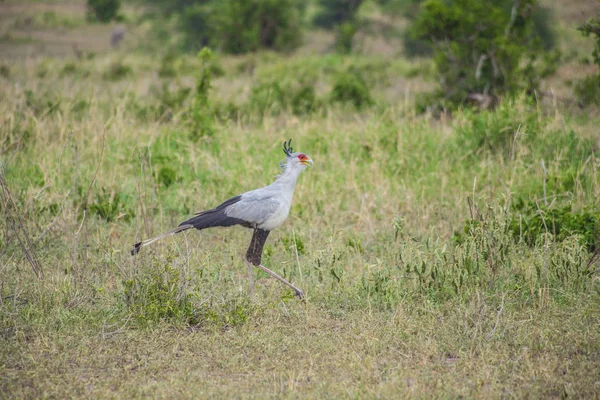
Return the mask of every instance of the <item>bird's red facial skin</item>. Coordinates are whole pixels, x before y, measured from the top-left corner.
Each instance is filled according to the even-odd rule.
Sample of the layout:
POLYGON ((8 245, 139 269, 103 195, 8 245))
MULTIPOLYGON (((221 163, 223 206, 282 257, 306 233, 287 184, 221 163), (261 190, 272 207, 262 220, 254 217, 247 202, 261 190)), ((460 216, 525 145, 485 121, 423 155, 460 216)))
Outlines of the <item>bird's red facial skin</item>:
POLYGON ((300 163, 306 166, 310 166, 312 164, 312 160, 307 156, 304 154, 299 154, 297 157, 300 163))

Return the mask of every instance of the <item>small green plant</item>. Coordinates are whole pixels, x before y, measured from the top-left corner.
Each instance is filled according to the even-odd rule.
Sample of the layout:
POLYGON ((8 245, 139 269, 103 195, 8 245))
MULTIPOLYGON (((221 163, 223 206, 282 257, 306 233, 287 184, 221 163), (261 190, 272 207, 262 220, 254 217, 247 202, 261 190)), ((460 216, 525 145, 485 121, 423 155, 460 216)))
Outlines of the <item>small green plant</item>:
POLYGON ((177 268, 173 253, 169 253, 164 261, 153 257, 151 261, 152 267, 138 274, 132 279, 125 281, 124 297, 128 308, 139 323, 145 326, 162 321, 192 325, 199 323, 202 319, 203 312, 194 306, 195 301, 199 296, 192 288, 189 277, 184 275, 181 269, 177 268))
POLYGON ((600 212, 592 209, 586 209, 578 211, 573 211, 571 206, 551 207, 530 202, 518 204, 519 210, 511 221, 509 228, 512 235, 516 240, 522 240, 532 247, 541 244, 545 235, 551 235, 556 242, 561 242, 573 237, 577 237, 581 245, 585 246, 590 252, 595 251, 600 244, 600 212))
POLYGON ((251 108, 258 111, 261 115, 266 113, 273 114, 277 114, 285 109, 287 105, 286 91, 283 89, 278 81, 270 81, 268 82, 259 82, 252 87, 249 100, 250 109, 251 108))
POLYGON ((340 73, 336 76, 330 96, 331 102, 349 103, 354 105, 356 108, 360 108, 371 105, 374 103, 370 93, 369 87, 360 70, 352 68, 347 71, 340 73))
POLYGON ((94 200, 88 204, 88 209, 91 215, 96 215, 108 222, 113 222, 120 218, 122 218, 125 222, 129 222, 135 215, 131 208, 127 206, 127 198, 119 192, 112 193, 105 189, 107 188, 102 188, 102 190, 96 193, 94 200))
POLYGON ((466 121, 456 127, 458 145, 462 148, 467 148, 476 150, 485 149, 492 151, 504 151, 508 153, 512 146, 516 135, 526 136, 528 141, 534 140, 542 128, 541 122, 536 113, 532 111, 533 106, 528 104, 520 104, 512 100, 504 100, 496 109, 477 112, 470 110, 465 111, 466 121))
POLYGON ((11 73, 10 68, 8 65, 4 64, 0 64, 0 77, 7 79, 10 77, 11 73))
POLYGON ((296 115, 301 115, 308 114, 317 110, 319 106, 319 101, 317 98, 316 92, 314 86, 306 84, 299 87, 292 95, 291 104, 292 112, 296 115))
POLYGON ((106 23, 118 18, 118 14, 120 7, 120 0, 87 0, 87 6, 88 10, 87 14, 88 20, 92 21, 96 21, 106 23))
POLYGON ((300 255, 304 254, 305 250, 305 246, 303 241, 300 237, 294 236, 290 237, 284 237, 283 239, 283 243, 287 250, 291 252, 296 252, 300 255))
POLYGON ((162 57, 161 62, 160 68, 158 72, 158 76, 162 78, 172 78, 177 75, 176 64, 178 60, 177 55, 173 51, 169 51, 162 57))
POLYGON ((160 88, 153 86, 151 89, 158 102, 156 117, 161 119, 167 113, 173 114, 183 109, 186 102, 190 96, 192 89, 188 87, 181 87, 174 90, 171 90, 168 82, 163 82, 160 88))
POLYGON ((402 289, 400 281, 400 275, 393 272, 386 268, 379 268, 367 274, 363 274, 361 281, 361 291, 364 292, 370 302, 379 306, 384 309, 391 309, 397 305, 402 295, 402 289))
POLYGON ((585 77, 576 83, 574 89, 574 93, 579 102, 583 105, 600 105, 600 74, 596 74, 585 77))
POLYGON ((200 62, 201 66, 200 74, 197 79, 196 84, 196 89, 195 98, 190 111, 191 137, 195 140, 207 136, 212 136, 215 130, 212 106, 209 99, 209 93, 211 88, 212 72, 211 66, 215 58, 214 54, 210 49, 205 47, 198 53, 197 57, 200 62))
POLYGON ((36 116, 48 116, 60 112, 61 100, 56 99, 56 96, 51 92, 44 92, 46 93, 39 92, 35 93, 30 90, 25 90, 25 105, 30 109, 31 109, 36 116))
POLYGON ((106 80, 117 81, 125 78, 132 75, 133 71, 131 67, 120 61, 119 62, 115 62, 110 65, 108 70, 104 73, 103 78, 106 80))
POLYGON ((249 108, 257 112, 261 115, 268 114, 275 115, 286 110, 290 110, 297 115, 301 115, 308 114, 317 110, 320 106, 320 102, 318 98, 313 84, 308 83, 306 79, 300 79, 296 80, 287 78, 276 78, 260 80, 252 87, 249 100, 249 108))
POLYGON ((355 35, 358 30, 356 22, 344 22, 338 26, 336 33, 336 39, 335 44, 336 50, 340 53, 351 53, 353 48, 353 40, 355 35))

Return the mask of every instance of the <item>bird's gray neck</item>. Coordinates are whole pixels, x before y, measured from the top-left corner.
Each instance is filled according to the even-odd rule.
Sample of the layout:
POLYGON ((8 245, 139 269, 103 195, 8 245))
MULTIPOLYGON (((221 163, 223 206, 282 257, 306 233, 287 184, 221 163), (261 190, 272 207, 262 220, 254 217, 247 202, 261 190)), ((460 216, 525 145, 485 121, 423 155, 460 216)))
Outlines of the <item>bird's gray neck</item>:
POLYGON ((291 168, 290 166, 286 166, 286 167, 278 177, 276 178, 275 183, 280 185, 289 187, 293 190, 296 184, 297 180, 299 176, 303 169, 297 168, 291 168))

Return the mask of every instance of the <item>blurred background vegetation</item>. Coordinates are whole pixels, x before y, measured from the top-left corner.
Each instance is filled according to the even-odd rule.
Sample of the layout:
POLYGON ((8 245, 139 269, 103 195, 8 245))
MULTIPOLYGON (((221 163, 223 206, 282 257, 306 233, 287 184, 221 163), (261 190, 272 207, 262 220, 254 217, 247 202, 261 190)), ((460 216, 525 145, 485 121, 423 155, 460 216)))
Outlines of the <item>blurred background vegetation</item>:
MULTIPOLYGON (((541 82, 556 72, 562 62, 579 56, 583 61, 598 63, 597 57, 582 54, 567 44, 575 29, 597 41, 598 31, 592 2, 580 9, 579 23, 568 28, 557 23, 553 1, 521 0, 476 1, 460 0, 316 0, 311 2, 295 0, 272 1, 268 0, 175 0, 88 0, 88 16, 99 21, 121 20, 120 6, 144 6, 142 20, 151 25, 149 41, 158 49, 169 49, 170 54, 196 51, 206 46, 219 52, 237 54, 268 50, 290 54, 308 41, 306 35, 319 29, 331 32, 335 39, 329 50, 344 54, 370 51, 373 44, 368 38, 377 37, 388 45, 378 53, 391 53, 405 58, 428 57, 432 59, 438 87, 418 104, 425 109, 450 109, 469 103, 485 108, 494 104, 500 96, 539 91, 541 82)), ((598 76, 587 76, 581 81, 573 82, 575 98, 581 105, 598 104, 598 76)))
POLYGON ((600 364, 600 189, 599 170, 600 40, 598 0, 173 0, 7 0, 0 2, 0 360, 0 392, 20 397, 177 397, 184 394, 239 398, 241 390, 262 397, 396 397, 399 391, 423 397, 596 397, 600 364), (249 302, 243 254, 249 239, 246 229, 210 230, 171 237, 136 257, 129 257, 130 244, 172 228, 187 215, 271 181, 282 157, 280 142, 293 136, 294 149, 308 152, 317 165, 301 177, 289 221, 268 239, 264 262, 308 292, 307 304, 296 303, 287 291, 257 271, 257 300, 249 302))

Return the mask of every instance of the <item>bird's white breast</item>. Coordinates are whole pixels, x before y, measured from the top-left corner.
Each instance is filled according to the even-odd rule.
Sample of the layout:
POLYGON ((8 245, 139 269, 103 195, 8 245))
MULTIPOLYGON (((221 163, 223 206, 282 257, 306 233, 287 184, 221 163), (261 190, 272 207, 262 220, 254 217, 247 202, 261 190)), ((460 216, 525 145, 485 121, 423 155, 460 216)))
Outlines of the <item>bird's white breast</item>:
POLYGON ((280 204, 275 211, 262 222, 257 228, 268 230, 272 230, 277 228, 281 226, 285 221, 288 217, 291 205, 291 201, 282 198, 280 204))

